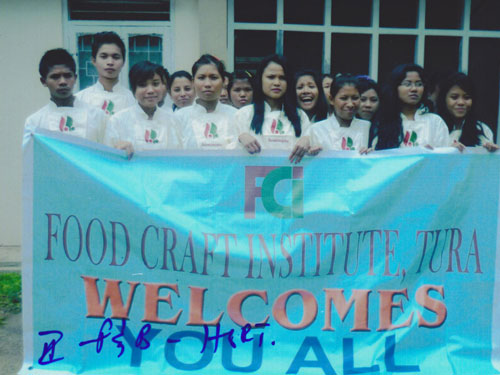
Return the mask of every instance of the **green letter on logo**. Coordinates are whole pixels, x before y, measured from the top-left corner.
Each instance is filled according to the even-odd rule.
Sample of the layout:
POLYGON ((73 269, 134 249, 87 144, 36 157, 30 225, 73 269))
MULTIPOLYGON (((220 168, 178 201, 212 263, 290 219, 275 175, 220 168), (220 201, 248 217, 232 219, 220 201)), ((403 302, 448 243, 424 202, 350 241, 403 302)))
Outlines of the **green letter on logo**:
POLYGON ((303 218, 303 179, 293 179, 293 167, 281 167, 270 171, 263 181, 262 184, 262 203, 266 210, 274 216, 282 218, 303 218), (280 181, 286 179, 292 179, 292 206, 283 206, 277 203, 274 196, 275 185, 280 181))

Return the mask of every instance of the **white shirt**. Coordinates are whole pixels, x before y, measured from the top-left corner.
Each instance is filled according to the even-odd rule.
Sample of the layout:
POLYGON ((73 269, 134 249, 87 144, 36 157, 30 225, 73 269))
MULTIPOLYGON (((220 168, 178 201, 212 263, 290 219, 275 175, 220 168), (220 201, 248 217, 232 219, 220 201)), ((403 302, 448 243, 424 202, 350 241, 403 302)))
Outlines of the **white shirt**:
POLYGON ((98 80, 95 84, 77 93, 76 97, 85 102, 104 111, 106 115, 110 116, 120 111, 133 105, 136 101, 131 91, 123 87, 119 84, 114 85, 112 92, 106 91, 101 83, 98 80))
POLYGON ((26 119, 23 138, 23 148, 29 140, 32 133, 38 128, 46 129, 52 131, 60 132, 98 142, 102 142, 106 125, 106 116, 100 111, 83 102, 76 97, 72 107, 59 107, 52 101, 26 119))
POLYGON ((356 118, 353 118, 349 127, 341 127, 335 115, 333 115, 327 119, 314 124, 309 128, 307 134, 311 136, 311 143, 313 147, 319 146, 324 150, 359 150, 363 147, 368 147, 370 125, 369 121, 356 118))
POLYGON ((403 147, 424 146, 429 145, 434 148, 437 147, 448 147, 450 143, 449 138, 449 133, 447 125, 441 117, 433 113, 425 113, 421 110, 418 110, 414 115, 415 120, 409 120, 401 113, 403 132, 403 141, 399 147, 403 147))
POLYGON ((109 146, 115 147, 118 141, 126 141, 131 143, 135 151, 167 149, 179 149, 183 148, 183 144, 180 124, 174 116, 165 111, 157 107, 152 119, 148 119, 148 116, 140 106, 136 103, 131 107, 125 109, 117 113, 110 118, 105 134, 104 143, 109 146))
MULTIPOLYGON (((271 108, 267 102, 264 102, 264 117, 261 134, 256 134, 250 127, 254 112, 254 105, 248 105, 241 108, 235 113, 234 121, 238 132, 238 136, 243 133, 248 133, 255 137, 260 144, 262 150, 292 150, 297 140, 293 125, 282 110, 271 111, 271 108)), ((298 114, 301 122, 302 135, 306 135, 307 130, 310 126, 310 122, 306 113, 297 107, 298 114)))
POLYGON ((232 149, 236 148, 237 142, 237 136, 232 119, 236 109, 231 106, 223 104, 218 102, 213 112, 207 112, 206 108, 194 101, 193 105, 179 109, 174 112, 174 116, 179 120, 182 126, 184 137, 186 140, 186 148, 191 149, 217 150, 226 149, 232 149))
MULTIPOLYGON (((494 143, 494 138, 493 133, 489 127, 485 124, 481 122, 478 122, 476 126, 483 131, 484 134, 480 134, 479 137, 479 145, 481 146, 485 144, 487 142, 494 143)), ((451 146, 454 142, 458 142, 462 134, 462 129, 455 128, 451 131, 450 136, 450 144, 451 146)))
POLYGON ((168 112, 173 113, 174 111, 174 106, 173 108, 174 103, 169 94, 167 94, 164 100, 163 106, 159 107, 168 112))

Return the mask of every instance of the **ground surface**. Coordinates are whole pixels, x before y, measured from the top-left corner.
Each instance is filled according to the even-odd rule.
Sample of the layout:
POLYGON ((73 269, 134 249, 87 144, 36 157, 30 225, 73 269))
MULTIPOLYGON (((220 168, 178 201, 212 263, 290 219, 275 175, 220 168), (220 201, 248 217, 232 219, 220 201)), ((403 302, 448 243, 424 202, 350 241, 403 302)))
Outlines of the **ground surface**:
MULTIPOLYGON (((22 363, 23 350, 22 343, 22 314, 20 313, 8 316, 4 323, 0 328, 0 375, 15 375, 20 368, 22 363)), ((10 247, 0 246, 0 272, 21 272, 21 252, 20 247, 10 247)))

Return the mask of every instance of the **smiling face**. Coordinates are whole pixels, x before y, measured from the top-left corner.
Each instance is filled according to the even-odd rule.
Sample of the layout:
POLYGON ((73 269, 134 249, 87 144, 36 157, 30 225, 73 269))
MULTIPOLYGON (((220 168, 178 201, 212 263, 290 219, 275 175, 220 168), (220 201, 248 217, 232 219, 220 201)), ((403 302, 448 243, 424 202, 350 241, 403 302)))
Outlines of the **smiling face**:
POLYGON ((119 47, 115 44, 102 44, 98 51, 95 58, 92 58, 92 62, 98 72, 100 78, 111 80, 117 80, 124 63, 123 56, 119 47))
POLYGON ((454 85, 448 92, 445 99, 448 112, 453 116, 455 120, 460 121, 469 113, 472 107, 472 98, 470 95, 457 85, 454 85))
POLYGON ((275 101, 281 100, 284 96, 286 92, 287 88, 287 83, 285 74, 284 70, 282 66, 274 62, 270 62, 266 67, 263 72, 262 77, 262 91, 265 97, 266 98, 275 101))
POLYGON ((138 82, 134 95, 139 104, 143 109, 147 113, 151 113, 151 110, 154 110, 162 98, 162 93, 163 91, 161 78, 158 74, 154 74, 153 78, 149 79, 144 82, 138 82))
POLYGON ((349 126, 360 105, 360 96, 357 88, 351 85, 346 85, 339 90, 333 99, 332 103, 334 110, 335 115, 341 126, 349 126))
POLYGON ((192 104, 194 100, 194 91, 192 81, 185 77, 179 77, 174 79, 170 88, 170 95, 173 101, 177 107, 182 108, 188 106, 192 104))
POLYGON ((76 81, 76 75, 65 65, 55 65, 50 68, 48 73, 46 77, 41 79, 42 84, 49 89, 50 95, 53 100, 57 102, 58 101, 70 98, 73 94, 72 90, 76 81))
POLYGON ((217 68, 214 64, 207 64, 199 67, 194 77, 194 85, 197 97, 202 101, 209 102, 215 101, 219 99, 220 94, 223 87, 223 79, 220 74, 217 68))
POLYGON ((418 106, 421 102, 424 91, 424 84, 418 72, 414 71, 406 72, 406 76, 403 80, 398 87, 398 96, 402 104, 407 106, 414 107, 418 106))
POLYGON ((240 108, 246 105, 251 103, 253 98, 253 89, 250 83, 246 79, 242 80, 243 79, 238 79, 234 81, 234 82, 231 88, 230 97, 231 101, 236 108, 240 108))
POLYGON ((366 120, 371 121, 372 117, 376 112, 379 106, 379 98, 377 92, 373 89, 369 89, 361 94, 360 99, 360 106, 358 112, 358 116, 366 120))
POLYGON ((300 108, 307 112, 313 110, 318 100, 319 92, 318 88, 316 84, 313 76, 309 75, 305 75, 300 77, 297 81, 296 86, 296 91, 298 104, 300 108))

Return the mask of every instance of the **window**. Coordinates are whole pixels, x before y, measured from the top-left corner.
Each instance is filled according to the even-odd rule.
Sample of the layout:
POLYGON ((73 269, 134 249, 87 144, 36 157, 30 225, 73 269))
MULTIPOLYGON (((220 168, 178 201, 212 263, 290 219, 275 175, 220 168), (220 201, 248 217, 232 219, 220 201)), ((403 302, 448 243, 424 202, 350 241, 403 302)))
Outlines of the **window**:
POLYGON ((273 54, 276 49, 276 31, 241 30, 237 30, 235 33, 235 45, 236 59, 235 63, 236 69, 247 70, 254 70, 260 60, 267 55, 273 54))
POLYGON ((396 35, 390 34, 388 35, 380 35, 379 42, 379 61, 378 78, 382 83, 387 79, 389 74, 395 66, 406 63, 415 61, 415 51, 416 37, 412 35, 396 35))
POLYGON ((337 26, 371 26, 372 20, 372 6, 373 0, 336 0, 332 2, 331 11, 331 24, 337 26), (356 11, 352 12, 354 8, 356 11))
POLYGON ((228 0, 228 69, 240 68, 255 69, 263 56, 272 53, 284 53, 298 68, 307 67, 327 72, 339 73, 367 74, 382 83, 396 64, 414 62, 424 67, 429 75, 449 70, 468 72, 477 83, 481 108, 485 121, 494 129, 499 121, 500 29, 500 0, 267 0, 228 0))
POLYGON ((335 74, 340 73, 349 73, 361 75, 369 75, 369 68, 370 46, 371 36, 366 34, 332 33, 331 54, 331 72, 335 74), (347 50, 351 51, 348 54, 343 52, 347 50))
POLYGON ((237 22, 271 23, 277 22, 277 0, 254 0, 250 1, 246 0, 234 0, 235 5, 234 8, 234 21, 237 22))
POLYGON ((460 47, 461 38, 457 37, 437 36, 425 36, 425 56, 424 65, 427 70, 431 72, 446 71, 459 71, 460 47))
POLYGON ((426 28, 437 29, 459 29, 463 26, 464 0, 442 0, 438 1, 432 0, 426 0, 426 5, 425 24, 426 28))
POLYGON ((294 31, 284 31, 284 44, 283 53, 287 58, 293 69, 296 70, 311 68, 321 71, 322 65, 322 54, 317 52, 322 50, 323 46, 323 33, 316 33, 312 32, 306 33, 294 31))
POLYGON ((418 10, 418 6, 419 0, 380 0, 380 20, 379 22, 381 27, 396 28, 417 28, 418 10))
POLYGON ((170 21, 170 0, 150 0, 146 1, 136 0, 68 0, 69 19, 74 20, 142 20, 146 21, 157 20, 170 21))
POLYGON ((325 0, 287 0, 284 4, 284 22, 288 24, 298 24, 321 25, 324 23, 323 13, 325 0))
POLYGON ((80 90, 93 84, 98 80, 97 72, 91 62, 91 48, 93 40, 93 34, 103 31, 112 31, 118 34, 124 42, 127 49, 127 54, 125 64, 120 74, 120 80, 123 86, 128 87, 128 70, 136 63, 143 60, 148 60, 162 65, 171 70, 173 66, 171 35, 171 0, 150 0, 146 1, 132 0, 68 0, 63 3, 68 16, 64 26, 65 46, 75 57, 78 67, 78 81, 80 90), (144 22, 145 18, 149 22, 144 22))
POLYGON ((500 30, 500 4, 498 0, 471 0, 471 20, 470 18, 471 25, 471 29, 476 30, 500 30))

